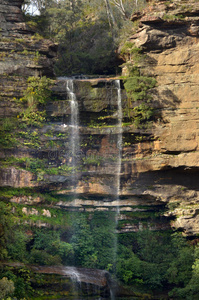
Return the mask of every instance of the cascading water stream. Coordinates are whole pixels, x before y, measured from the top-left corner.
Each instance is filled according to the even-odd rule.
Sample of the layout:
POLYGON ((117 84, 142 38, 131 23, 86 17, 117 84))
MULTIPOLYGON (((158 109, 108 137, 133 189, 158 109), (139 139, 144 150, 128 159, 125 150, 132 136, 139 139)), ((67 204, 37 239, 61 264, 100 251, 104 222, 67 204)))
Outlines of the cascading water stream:
POLYGON ((122 100, 121 93, 120 80, 116 80, 115 82, 117 89, 117 98, 118 114, 118 123, 117 128, 118 126, 117 141, 117 147, 118 151, 117 164, 116 186, 117 202, 117 215, 119 214, 120 210, 119 200, 120 190, 120 177, 121 171, 122 153, 122 100))
POLYGON ((73 281, 73 286, 74 294, 76 293, 78 296, 78 290, 81 289, 81 279, 79 273, 74 266, 73 268, 71 268, 70 276, 72 283, 73 281))
MULTIPOLYGON (((118 241, 117 238, 117 228, 120 211, 120 177, 121 173, 122 151, 122 100, 121 93, 120 80, 115 80, 112 86, 116 93, 116 103, 117 123, 113 134, 111 138, 116 144, 116 157, 113 177, 115 182, 113 183, 114 187, 114 201, 116 204, 116 210, 114 214, 115 220, 114 219, 113 231, 115 227, 115 237, 111 242, 114 250, 112 254, 113 254, 113 265, 116 266, 118 241)), ((68 126, 70 134, 69 141, 69 147, 70 151, 69 158, 69 164, 72 168, 71 181, 71 185, 73 189, 73 197, 77 198, 77 191, 78 175, 77 169, 79 165, 78 156, 80 148, 79 123, 79 113, 78 104, 74 90, 74 81, 71 79, 66 79, 66 89, 68 98, 70 102, 71 115, 70 122, 68 126)), ((72 273, 70 269, 70 277, 73 282, 73 292, 77 298, 80 294, 81 284, 81 279, 79 275, 78 271, 76 267, 72 267, 72 273)), ((110 299, 115 300, 115 286, 111 283, 109 287, 110 291, 110 299)), ((89 293, 89 286, 88 288, 87 288, 89 293)))
MULTIPOLYGON (((77 176, 78 158, 80 145, 79 140, 80 140, 79 133, 79 115, 78 102, 76 98, 76 96, 74 92, 74 84, 73 79, 67 79, 66 84, 66 88, 69 99, 70 100, 71 116, 70 128, 71 128, 70 136, 70 140, 69 140, 71 152, 70 154, 71 160, 70 165, 71 163, 72 169, 71 180, 71 184, 73 188, 73 196, 76 197, 77 195, 76 191, 77 183, 77 176)), ((73 283, 73 287, 74 293, 78 293, 79 287, 81 290, 81 282, 79 274, 75 267, 73 267, 72 269, 71 267, 70 277, 73 283)))
POLYGON ((73 80, 71 79, 67 79, 66 84, 66 88, 70 102, 71 110, 71 121, 70 128, 71 126, 70 142, 71 148, 71 152, 72 180, 72 185, 74 189, 74 191, 76 191, 77 179, 77 168, 78 164, 79 144, 79 113, 78 104, 75 93, 74 92, 74 87, 73 80))
MULTIPOLYGON (((115 221, 116 233, 115 231, 114 250, 114 255, 113 262, 114 260, 114 265, 116 265, 117 255, 118 240, 117 237, 117 228, 120 211, 120 177, 121 173, 122 153, 122 100, 121 93, 120 80, 115 80, 115 84, 117 91, 117 123, 116 134, 117 138, 116 142, 117 146, 116 169, 115 186, 115 196, 116 206, 115 221)), ((110 294, 111 300, 115 300, 115 292, 113 288, 110 288, 110 294)))

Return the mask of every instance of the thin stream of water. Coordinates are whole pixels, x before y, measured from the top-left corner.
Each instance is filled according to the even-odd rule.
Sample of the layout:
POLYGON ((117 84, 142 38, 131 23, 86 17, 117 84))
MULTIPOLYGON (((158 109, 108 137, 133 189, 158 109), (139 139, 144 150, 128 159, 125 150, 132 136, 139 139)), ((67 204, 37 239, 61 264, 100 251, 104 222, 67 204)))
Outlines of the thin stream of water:
MULTIPOLYGON (((66 89, 68 97, 70 101, 71 110, 70 133, 70 147, 71 159, 70 164, 72 167, 72 174, 71 178, 73 189, 73 193, 76 198, 77 178, 78 157, 80 145, 79 126, 79 113, 78 104, 74 90, 74 84, 73 79, 66 79, 66 89)), ((117 148, 116 170, 115 177, 115 188, 116 212, 115 217, 116 221, 115 225, 117 229, 118 220, 120 212, 120 203, 119 205, 120 197, 120 177, 121 173, 122 151, 122 104, 121 93, 120 80, 115 80, 114 85, 117 90, 117 117, 118 119, 116 131, 117 140, 116 138, 117 148)), ((81 282, 79 276, 78 272, 74 266, 70 276, 73 282, 76 282, 77 285, 74 284, 74 288, 77 287, 80 282, 81 282)), ((114 264, 116 264, 117 250, 117 233, 115 233, 114 247, 115 249, 114 254, 114 264)), ((115 300, 114 289, 113 291, 110 286, 110 299, 115 300)), ((76 290, 77 295, 78 297, 78 290, 76 290)))
POLYGON ((78 102, 76 98, 76 96, 74 92, 74 87, 73 80, 71 79, 67 79, 66 84, 66 88, 70 102, 71 110, 71 125, 70 123, 71 131, 70 138, 71 154, 72 178, 72 184, 74 191, 76 191, 77 181, 77 168, 78 164, 79 144, 79 138, 80 140, 79 133, 79 115, 78 102))
MULTIPOLYGON (((115 80, 115 84, 117 91, 117 116, 118 120, 117 125, 117 150, 116 171, 116 190, 115 194, 116 198, 116 204, 115 225, 116 228, 114 246, 114 265, 116 265, 117 255, 118 242, 117 235, 117 229, 118 221, 120 213, 120 179, 121 173, 122 153, 122 100, 121 93, 120 80, 115 80)), ((110 289, 110 296, 111 300, 115 300, 115 298, 114 289, 110 289)))
MULTIPOLYGON (((77 181, 77 177, 78 157, 80 144, 79 127, 79 112, 78 103, 74 90, 74 84, 73 79, 67 79, 66 84, 66 90, 70 101, 71 113, 71 123, 70 125, 71 129, 70 138, 71 158, 72 174, 71 178, 73 189, 73 193, 76 198, 76 190, 78 182, 77 181)), ((78 297, 79 291, 80 288, 81 290, 81 283, 80 276, 76 268, 72 267, 70 271, 70 277, 73 283, 73 291, 78 297)))
POLYGON ((120 80, 116 80, 115 82, 117 89, 117 96, 118 114, 118 124, 117 145, 118 152, 117 167, 117 180, 116 184, 117 190, 117 201, 118 203, 117 208, 117 212, 119 215, 120 209, 119 203, 120 187, 120 179, 121 171, 122 153, 122 100, 121 93, 120 80))

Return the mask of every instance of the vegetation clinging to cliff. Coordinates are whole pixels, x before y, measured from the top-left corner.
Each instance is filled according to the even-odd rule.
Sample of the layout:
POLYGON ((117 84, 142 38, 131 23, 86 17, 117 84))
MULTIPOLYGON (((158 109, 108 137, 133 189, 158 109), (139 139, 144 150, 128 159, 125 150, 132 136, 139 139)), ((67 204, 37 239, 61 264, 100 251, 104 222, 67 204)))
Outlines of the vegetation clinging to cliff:
POLYGON ((45 120, 45 110, 40 110, 41 106, 45 105, 47 101, 49 101, 50 100, 51 92, 50 86, 52 85, 52 80, 48 79, 50 78, 43 77, 39 78, 40 77, 30 77, 28 80, 28 86, 26 90, 24 92, 24 97, 20 99, 20 102, 25 103, 27 104, 27 108, 20 114, 21 121, 27 124, 27 125, 36 126, 40 126, 45 120))
POLYGON ((30 25, 36 26, 42 35, 59 43, 59 57, 56 64, 56 75, 87 74, 114 74, 118 72, 118 67, 117 48, 121 40, 124 40, 132 30, 132 23, 129 19, 133 11, 138 10, 144 6, 146 2, 145 0, 134 1, 126 0, 122 1, 86 0, 72 1, 65 0, 61 1, 47 1, 44 6, 39 5, 39 1, 35 1, 40 11, 40 16, 31 16, 26 13, 26 17, 30 25), (120 2, 123 4, 123 14, 121 5, 115 5, 120 2))
POLYGON ((127 95, 126 106, 124 110, 124 117, 127 118, 137 127, 143 126, 144 124, 146 125, 153 115, 153 109, 151 104, 152 98, 150 94, 150 89, 154 88, 156 84, 155 78, 148 76, 143 76, 141 73, 141 69, 140 62, 142 65, 144 60, 145 56, 141 53, 141 49, 135 47, 133 43, 126 42, 123 46, 121 50, 121 54, 127 58, 128 62, 122 65, 126 70, 126 76, 123 76, 124 85, 127 95))

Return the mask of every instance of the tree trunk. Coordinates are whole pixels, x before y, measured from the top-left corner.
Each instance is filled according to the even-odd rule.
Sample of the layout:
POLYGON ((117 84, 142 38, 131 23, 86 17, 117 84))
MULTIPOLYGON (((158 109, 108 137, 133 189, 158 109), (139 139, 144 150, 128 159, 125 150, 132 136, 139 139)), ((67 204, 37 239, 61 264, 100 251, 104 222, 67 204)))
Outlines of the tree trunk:
POLYGON ((106 5, 107 14, 109 22, 110 27, 112 28, 116 26, 116 24, 112 11, 109 1, 110 0, 104 0, 106 5))

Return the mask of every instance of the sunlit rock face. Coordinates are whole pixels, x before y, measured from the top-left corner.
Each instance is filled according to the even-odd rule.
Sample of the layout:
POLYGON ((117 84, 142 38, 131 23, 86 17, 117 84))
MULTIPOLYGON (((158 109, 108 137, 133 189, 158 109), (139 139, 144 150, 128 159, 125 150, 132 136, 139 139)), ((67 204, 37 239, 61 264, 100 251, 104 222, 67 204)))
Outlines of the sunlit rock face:
MULTIPOLYGON (((128 186, 125 182, 123 193, 127 193, 129 188, 134 188, 135 192, 153 197, 167 203, 170 208, 170 214, 176 219, 172 222, 172 226, 180 229, 189 235, 197 234, 198 214, 195 209, 198 205, 198 159, 199 155, 198 140, 199 133, 198 128, 198 108, 199 94, 198 90, 199 76, 199 62, 198 58, 199 52, 199 24, 198 11, 199 7, 197 1, 184 1, 182 7, 178 1, 167 2, 161 1, 155 1, 140 16, 134 15, 132 19, 139 19, 140 24, 139 29, 135 35, 131 36, 129 40, 143 51, 145 64, 140 63, 140 73, 155 77, 157 81, 157 86, 152 90, 153 98, 153 104, 157 116, 157 120, 152 131, 155 139, 151 144, 141 143, 137 152, 139 160, 135 160, 130 163, 131 167, 125 167, 131 178, 128 186), (134 175, 130 175, 131 171, 134 175)), ((124 74, 127 71, 124 67, 124 74)))
MULTIPOLYGON (((130 37, 129 41, 142 49, 144 57, 139 66, 141 74, 156 78, 157 84, 150 92, 153 99, 152 104, 154 108, 154 122, 145 128, 139 129, 130 124, 123 124, 122 131, 123 140, 121 168, 118 168, 118 136, 121 132, 118 126, 118 93, 114 78, 74 79, 74 90, 78 102, 79 118, 80 149, 75 190, 71 183, 70 165, 72 160, 70 145, 71 125, 70 127, 71 111, 70 100, 67 95, 65 79, 58 79, 52 89, 54 98, 47 103, 46 110, 48 123, 39 128, 31 128, 30 133, 37 137, 37 147, 21 138, 16 148, 0 150, 1 158, 6 159, 11 156, 34 159, 40 163, 32 169, 28 163, 21 163, 16 166, 7 166, 1 169, 0 182, 2 186, 18 188, 30 187, 38 191, 55 191, 54 207, 70 211, 78 210, 82 212, 107 211, 116 211, 119 205, 122 221, 121 232, 136 231, 146 228, 153 230, 163 230, 172 227, 182 230, 187 235, 196 235, 198 231, 197 221, 198 215, 198 172, 199 162, 198 139, 198 106, 199 97, 198 86, 199 80, 198 7, 195 2, 188 1, 181 12, 175 1, 171 3, 158 2, 138 16, 132 16, 132 20, 138 18, 140 23, 137 33, 130 37), (176 14, 184 14, 183 20, 171 19, 176 14), (118 174, 120 178, 120 188, 116 183, 118 174), (120 192, 116 197, 116 189, 120 192), (76 196, 71 198, 75 191, 76 196)), ((27 85, 26 81, 29 76, 53 75, 52 64, 58 47, 48 40, 36 39, 30 29, 24 24, 20 8, 23 1, 4 1, 0 4, 2 33, 0 40, 0 50, 3 57, 0 63, 1 95, 0 114, 3 118, 19 115, 22 111, 15 101, 21 97, 27 85)), ((25 195, 11 197, 11 202, 32 205, 39 203, 44 208, 49 205, 41 195, 31 198, 25 195)), ((124 111, 127 97, 121 82, 122 107, 124 111)), ((49 218, 53 218, 53 214, 49 211, 49 218)), ((124 67, 123 74, 128 73, 124 67)), ((129 62, 133 65, 133 60, 129 62)))

